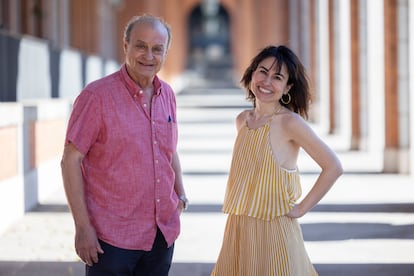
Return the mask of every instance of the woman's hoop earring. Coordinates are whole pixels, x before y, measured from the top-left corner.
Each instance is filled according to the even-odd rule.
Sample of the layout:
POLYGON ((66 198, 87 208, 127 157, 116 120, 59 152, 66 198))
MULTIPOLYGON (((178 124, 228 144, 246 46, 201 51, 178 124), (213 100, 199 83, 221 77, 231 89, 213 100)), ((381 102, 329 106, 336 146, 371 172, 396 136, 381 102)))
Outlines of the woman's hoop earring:
POLYGON ((290 96, 289 92, 286 94, 282 95, 281 99, 280 99, 282 103, 286 105, 290 103, 291 101, 291 94, 290 96), (284 100, 284 96, 287 95, 288 97, 288 99, 286 100, 284 100))

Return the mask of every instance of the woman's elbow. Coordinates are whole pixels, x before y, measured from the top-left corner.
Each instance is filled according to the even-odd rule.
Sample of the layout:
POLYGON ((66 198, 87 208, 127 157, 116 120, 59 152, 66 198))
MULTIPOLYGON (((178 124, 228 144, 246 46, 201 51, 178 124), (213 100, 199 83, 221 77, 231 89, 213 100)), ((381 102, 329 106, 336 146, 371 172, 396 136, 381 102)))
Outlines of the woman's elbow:
POLYGON ((341 176, 344 172, 343 166, 342 165, 340 161, 339 160, 335 160, 337 161, 333 163, 334 165, 334 166, 333 170, 337 178, 341 176))

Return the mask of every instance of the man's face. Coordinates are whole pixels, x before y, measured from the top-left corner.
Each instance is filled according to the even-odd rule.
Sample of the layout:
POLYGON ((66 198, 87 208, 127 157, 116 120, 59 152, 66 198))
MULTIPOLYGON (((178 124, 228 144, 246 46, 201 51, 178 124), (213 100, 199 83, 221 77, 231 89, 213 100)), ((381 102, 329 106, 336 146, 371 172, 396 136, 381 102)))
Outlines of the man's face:
POLYGON ((138 23, 133 26, 130 34, 130 38, 129 42, 124 41, 125 60, 128 72, 135 81, 140 82, 140 80, 147 79, 152 81, 152 79, 160 70, 165 60, 167 50, 168 32, 162 24, 138 23))

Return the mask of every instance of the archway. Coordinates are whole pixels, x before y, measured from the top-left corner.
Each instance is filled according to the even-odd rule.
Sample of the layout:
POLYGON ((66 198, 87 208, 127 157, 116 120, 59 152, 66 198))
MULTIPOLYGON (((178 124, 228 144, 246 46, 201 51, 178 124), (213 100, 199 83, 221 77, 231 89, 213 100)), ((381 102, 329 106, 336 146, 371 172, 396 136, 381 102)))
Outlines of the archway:
POLYGON ((187 66, 188 69, 195 70, 204 77, 219 77, 224 70, 229 70, 232 66, 232 59, 230 49, 230 19, 229 15, 223 6, 216 0, 205 0, 200 4, 195 6, 190 15, 188 20, 189 36, 189 56, 187 66))

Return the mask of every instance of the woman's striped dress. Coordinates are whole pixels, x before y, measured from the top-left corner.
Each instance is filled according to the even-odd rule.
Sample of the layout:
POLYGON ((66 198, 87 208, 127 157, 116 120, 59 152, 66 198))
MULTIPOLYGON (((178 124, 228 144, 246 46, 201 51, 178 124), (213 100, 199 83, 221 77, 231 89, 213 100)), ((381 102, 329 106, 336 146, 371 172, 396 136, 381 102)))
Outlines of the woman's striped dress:
POLYGON ((288 170, 281 167, 273 156, 269 138, 270 122, 262 127, 255 129, 250 129, 246 125, 241 128, 235 142, 232 161, 223 208, 228 215, 221 251, 216 264, 211 275, 222 276, 307 276, 318 275, 310 261, 306 252, 300 226, 296 220, 285 216, 291 209, 301 194, 299 170, 288 170))

